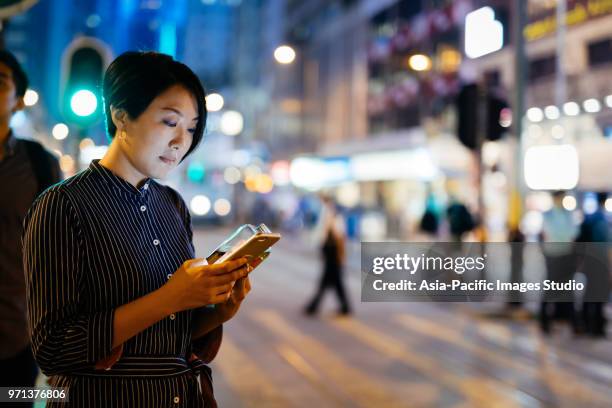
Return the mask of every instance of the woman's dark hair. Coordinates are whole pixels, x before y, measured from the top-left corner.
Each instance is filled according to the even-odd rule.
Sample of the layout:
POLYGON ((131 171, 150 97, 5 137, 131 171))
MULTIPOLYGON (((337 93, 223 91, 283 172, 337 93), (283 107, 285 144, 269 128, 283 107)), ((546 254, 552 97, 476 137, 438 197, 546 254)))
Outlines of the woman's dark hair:
POLYGON ((15 85, 16 95, 23 98, 28 87, 28 79, 26 74, 17 60, 14 55, 10 52, 6 50, 0 50, 0 63, 4 64, 11 69, 12 73, 13 81, 15 85))
POLYGON ((127 52, 120 55, 110 64, 105 73, 103 81, 103 93, 105 118, 108 135, 112 140, 117 130, 112 120, 111 107, 124 110, 131 120, 135 120, 143 113, 155 98, 174 85, 181 85, 192 93, 197 102, 198 118, 191 146, 184 157, 186 157, 196 148, 202 139, 207 117, 207 112, 205 98, 205 91, 200 81, 191 69, 184 64, 174 60, 171 56, 155 52, 139 52, 127 52))

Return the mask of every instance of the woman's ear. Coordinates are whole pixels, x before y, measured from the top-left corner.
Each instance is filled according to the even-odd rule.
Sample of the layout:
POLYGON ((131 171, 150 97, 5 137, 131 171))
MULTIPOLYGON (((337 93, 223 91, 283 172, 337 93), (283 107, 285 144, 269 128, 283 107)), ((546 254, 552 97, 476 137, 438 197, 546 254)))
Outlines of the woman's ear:
POLYGON ((128 116, 126 111, 122 109, 118 109, 111 106, 111 119, 116 128, 116 129, 120 130, 124 129, 127 123, 128 116))

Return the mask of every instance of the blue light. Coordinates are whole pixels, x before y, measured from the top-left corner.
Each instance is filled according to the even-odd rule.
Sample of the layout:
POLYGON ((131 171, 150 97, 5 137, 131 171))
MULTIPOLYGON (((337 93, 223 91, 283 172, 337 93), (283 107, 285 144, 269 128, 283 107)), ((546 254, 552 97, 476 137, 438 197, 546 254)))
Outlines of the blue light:
POLYGON ((10 121, 10 127, 14 128, 18 128, 26 124, 27 118, 25 112, 21 111, 17 111, 12 117, 10 121))
POLYGON ((200 183, 204 180, 205 174, 205 168, 203 164, 199 162, 193 162, 189 164, 187 171, 187 176, 188 180, 194 183, 200 183))
POLYGON ((170 22, 166 22, 162 24, 160 31, 160 39, 159 52, 170 55, 173 57, 176 57, 176 49, 177 45, 176 38, 176 27, 175 23, 170 22))

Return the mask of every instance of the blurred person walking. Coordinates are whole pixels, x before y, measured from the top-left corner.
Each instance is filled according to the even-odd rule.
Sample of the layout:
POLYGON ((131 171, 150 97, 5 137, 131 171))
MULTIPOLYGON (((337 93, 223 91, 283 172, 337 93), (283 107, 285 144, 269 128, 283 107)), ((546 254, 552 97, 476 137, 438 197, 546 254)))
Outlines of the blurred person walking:
MULTIPOLYGON (((541 235, 542 249, 545 258, 547 273, 546 279, 562 282, 566 282, 573 278, 576 271, 576 262, 574 242, 577 235, 578 229, 574 222, 571 212, 564 209, 562 203, 565 193, 564 191, 554 191, 553 196, 553 207, 543 214, 543 227, 541 235)), ((539 313, 539 322, 541 330, 548 335, 551 331, 551 322, 556 318, 570 321, 575 331, 577 327, 577 318, 574 307, 574 297, 572 291, 557 291, 553 292, 543 292, 539 313)))
POLYGON ((339 315, 349 315, 351 311, 343 281, 343 267, 345 263, 345 237, 340 217, 337 213, 336 205, 332 198, 327 196, 322 196, 322 207, 318 225, 318 229, 321 239, 322 244, 320 248, 323 261, 323 268, 318 288, 313 298, 309 303, 305 310, 306 314, 311 316, 316 314, 323 296, 327 289, 334 289, 340 303, 339 315))
POLYGON ((26 304, 26 290, 22 260, 22 249, 20 239, 22 232, 22 223, 27 211, 40 192, 61 180, 61 173, 57 159, 37 142, 15 138, 9 124, 12 115, 24 108, 24 96, 28 86, 28 78, 16 59, 10 52, 3 50, 0 54, 0 386, 12 386, 33 387, 38 373, 38 368, 32 355, 27 327, 26 304))
POLYGON ((447 216, 451 235, 453 242, 462 242, 463 236, 468 232, 472 231, 476 226, 472 215, 465 204, 453 199, 447 210, 447 216))
POLYGON ((440 219, 439 212, 434 195, 431 191, 431 187, 429 185, 425 205, 425 210, 419 224, 419 230, 423 235, 423 239, 430 241, 436 241, 440 224, 440 219))
POLYGON ((580 270, 586 275, 586 286, 582 303, 581 318, 582 329, 588 334, 595 337, 606 337, 606 321, 604 309, 610 290, 610 266, 608 254, 610 238, 610 227, 605 212, 605 202, 608 194, 600 191, 597 195, 597 209, 592 214, 586 215, 580 227, 580 233, 577 239, 583 249, 579 252, 583 255, 580 270))
MULTIPOLYGON (((510 282, 514 284, 519 284, 524 281, 523 274, 523 267, 524 263, 523 252, 523 245, 525 241, 525 237, 518 226, 513 226, 509 228, 508 237, 508 244, 510 247, 510 282)), ((522 296, 520 292, 511 294, 511 298, 507 303, 507 308, 510 313, 513 313, 520 310, 523 304, 522 296)))

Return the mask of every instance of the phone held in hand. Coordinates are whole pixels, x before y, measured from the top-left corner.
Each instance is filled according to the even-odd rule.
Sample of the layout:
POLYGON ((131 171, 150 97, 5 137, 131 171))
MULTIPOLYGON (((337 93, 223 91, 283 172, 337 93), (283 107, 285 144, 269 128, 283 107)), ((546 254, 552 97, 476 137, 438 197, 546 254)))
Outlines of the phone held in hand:
POLYGON ((276 233, 272 233, 268 227, 264 223, 257 226, 246 224, 238 228, 206 258, 208 264, 227 261, 246 257, 251 267, 255 268, 269 256, 271 248, 282 236, 276 233))

